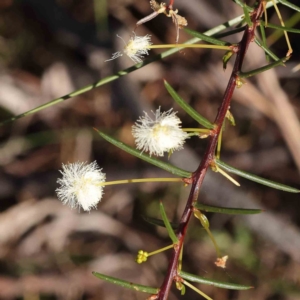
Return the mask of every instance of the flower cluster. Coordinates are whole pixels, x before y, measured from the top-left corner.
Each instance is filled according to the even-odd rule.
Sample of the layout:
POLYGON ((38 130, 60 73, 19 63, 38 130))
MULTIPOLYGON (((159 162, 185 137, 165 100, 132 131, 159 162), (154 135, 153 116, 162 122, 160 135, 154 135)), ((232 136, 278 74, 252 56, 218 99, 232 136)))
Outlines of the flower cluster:
POLYGON ((129 41, 125 46, 123 52, 118 51, 118 52, 113 53, 112 58, 106 61, 108 61, 113 60, 121 56, 123 56, 123 53, 125 54, 132 60, 136 63, 138 63, 142 62, 142 58, 144 58, 144 55, 149 55, 148 51, 150 50, 149 46, 152 45, 151 40, 151 36, 147 34, 146 36, 138 36, 134 34, 135 35, 131 37, 129 41))
POLYGON ((136 260, 137 263, 140 264, 147 261, 147 259, 149 255, 149 253, 145 251, 141 250, 139 250, 138 253, 136 260))
POLYGON ((160 108, 155 111, 157 112, 151 112, 155 115, 153 120, 147 113, 142 117, 133 125, 132 129, 132 133, 135 139, 137 149, 149 152, 150 156, 153 154, 157 156, 163 156, 165 152, 172 152, 176 150, 182 149, 185 141, 188 137, 188 134, 181 129, 181 120, 176 116, 176 112, 173 112, 172 109, 166 112, 161 113, 160 108))
POLYGON ((61 172, 63 178, 56 180, 61 186, 56 190, 59 201, 60 199, 64 204, 68 204, 72 208, 76 208, 81 206, 85 211, 89 211, 96 206, 101 199, 103 195, 103 184, 105 181, 105 175, 98 166, 95 160, 92 164, 87 164, 83 162, 79 162, 73 163, 67 165, 63 165, 63 170, 59 172, 61 172))

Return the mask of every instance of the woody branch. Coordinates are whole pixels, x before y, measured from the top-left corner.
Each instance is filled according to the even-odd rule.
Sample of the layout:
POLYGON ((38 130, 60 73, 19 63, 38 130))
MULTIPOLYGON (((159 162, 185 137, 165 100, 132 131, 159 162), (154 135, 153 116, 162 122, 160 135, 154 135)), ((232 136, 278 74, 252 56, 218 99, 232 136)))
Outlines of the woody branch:
MULTIPOLYGON (((251 18, 252 26, 247 25, 242 38, 238 45, 237 55, 232 72, 214 123, 215 127, 210 136, 206 150, 202 160, 199 166, 192 176, 192 184, 190 193, 183 213, 181 218, 179 227, 177 231, 178 246, 174 248, 169 264, 167 273, 159 291, 155 298, 157 300, 167 300, 173 280, 180 280, 178 272, 178 263, 181 249, 183 244, 189 221, 193 211, 193 205, 197 200, 205 175, 209 166, 213 161, 218 139, 225 117, 230 105, 233 93, 235 89, 237 80, 243 64, 244 58, 250 43, 254 38, 255 30, 259 22, 259 20, 263 12, 263 0, 260 0, 258 5, 252 13, 251 18)), ((171 0, 169 6, 173 4, 171 0)))

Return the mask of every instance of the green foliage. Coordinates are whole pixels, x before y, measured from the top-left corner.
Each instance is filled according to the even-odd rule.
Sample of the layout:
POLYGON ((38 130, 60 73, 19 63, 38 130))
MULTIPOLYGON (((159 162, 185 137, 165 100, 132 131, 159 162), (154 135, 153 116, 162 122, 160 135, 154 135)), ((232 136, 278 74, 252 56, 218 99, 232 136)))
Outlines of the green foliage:
POLYGON ((299 193, 300 191, 300 190, 292 187, 269 180, 268 180, 247 172, 239 170, 217 159, 216 160, 216 164, 221 168, 233 174, 235 174, 247 179, 258 183, 272 188, 292 193, 299 193))
POLYGON ((252 286, 240 285, 239 284, 222 282, 214 280, 209 279, 192 274, 182 271, 180 271, 180 275, 183 278, 192 282, 199 283, 207 285, 211 285, 219 288, 237 290, 247 290, 253 288, 252 286))
POLYGON ((224 46, 229 45, 231 44, 225 41, 220 40, 213 37, 208 36, 199 32, 186 28, 184 30, 189 34, 192 36, 199 38, 199 39, 212 44, 217 45, 224 46))
POLYGON ((244 215, 251 214, 258 214, 264 211, 260 209, 247 209, 233 208, 229 208, 213 206, 206 205, 199 203, 195 203, 194 206, 195 208, 208 212, 212 212, 224 214, 244 215))
POLYGON ((181 169, 170 164, 157 159, 150 156, 123 143, 104 133, 98 130, 96 130, 99 135, 107 141, 112 144, 130 154, 137 157, 142 160, 143 160, 160 168, 172 174, 183 177, 189 178, 191 175, 191 173, 187 171, 181 169))
POLYGON ((105 275, 97 272, 93 272, 93 275, 98 278, 119 286, 133 290, 145 293, 153 294, 157 294, 159 290, 158 288, 154 288, 138 284, 137 284, 114 277, 105 275))
POLYGON ((199 123, 199 124, 208 129, 213 129, 214 127, 207 119, 202 116, 196 111, 179 96, 176 92, 169 84, 165 79, 164 83, 167 90, 177 104, 188 114, 199 123))
POLYGON ((278 0, 278 2, 298 12, 300 12, 300 7, 288 1, 284 0, 278 0))
MULTIPOLYGON (((154 218, 147 216, 143 216, 143 219, 150 224, 162 227, 165 227, 165 225, 164 221, 160 219, 154 218)), ((171 225, 171 226, 173 230, 179 229, 178 228, 178 224, 171 222, 168 223, 171 225)))
POLYGON ((162 202, 160 202, 160 211, 164 224, 173 243, 174 244, 178 243, 178 239, 168 219, 165 211, 162 202))

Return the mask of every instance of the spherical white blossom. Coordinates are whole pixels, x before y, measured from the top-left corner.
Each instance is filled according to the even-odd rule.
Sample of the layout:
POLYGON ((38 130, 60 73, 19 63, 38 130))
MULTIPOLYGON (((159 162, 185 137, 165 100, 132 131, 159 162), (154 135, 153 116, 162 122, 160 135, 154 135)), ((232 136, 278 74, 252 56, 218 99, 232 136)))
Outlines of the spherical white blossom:
POLYGON ((92 162, 94 163, 86 164, 85 162, 81 162, 71 163, 67 165, 63 164, 61 173, 63 177, 57 180, 60 185, 60 187, 56 190, 59 201, 60 199, 64 204, 68 204, 71 208, 82 207, 84 211, 89 211, 96 206, 101 199, 103 195, 103 190, 104 186, 102 184, 105 180, 105 174, 100 171, 103 169, 99 169, 96 161, 92 162))
POLYGON ((153 154, 157 156, 163 156, 165 152, 172 152, 176 150, 182 149, 185 141, 188 137, 188 134, 181 129, 181 120, 176 116, 176 112, 173 112, 172 109, 166 112, 161 113, 160 108, 155 111, 157 112, 151 112, 155 115, 153 120, 146 112, 144 116, 139 118, 139 119, 132 128, 132 133, 135 139, 137 149, 149 152, 150 156, 153 154))
MULTIPOLYGON (((138 63, 142 62, 142 58, 144 58, 144 55, 148 55, 148 51, 150 50, 149 46, 152 44, 151 41, 151 36, 147 34, 146 36, 137 36, 134 34, 135 35, 131 37, 129 41, 125 46, 123 52, 124 53, 132 60, 136 63, 138 63)), ((108 61, 113 60, 121 56, 123 56, 122 52, 118 51, 120 52, 113 53, 112 58, 106 61, 108 61)))
POLYGON ((148 51, 150 50, 149 46, 152 44, 151 41, 151 36, 147 34, 146 36, 137 36, 131 37, 131 38, 127 45, 124 49, 124 53, 136 63, 142 62, 142 58, 144 58, 144 55, 148 55, 148 51))

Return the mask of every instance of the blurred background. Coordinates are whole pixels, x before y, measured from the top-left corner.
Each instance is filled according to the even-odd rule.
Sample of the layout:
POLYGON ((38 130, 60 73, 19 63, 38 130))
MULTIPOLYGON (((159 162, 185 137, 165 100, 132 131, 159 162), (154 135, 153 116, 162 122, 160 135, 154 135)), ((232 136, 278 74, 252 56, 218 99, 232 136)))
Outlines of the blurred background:
MULTIPOLYGON (((152 226, 144 221, 143 216, 159 217, 159 200, 163 201, 169 218, 176 222, 181 216, 190 188, 172 183, 136 184, 106 187, 104 196, 97 209, 89 213, 70 209, 57 200, 55 191, 62 163, 97 160, 109 180, 154 177, 169 177, 167 173, 121 151, 98 137, 91 127, 99 128, 134 147, 131 126, 144 111, 175 108, 185 127, 194 127, 198 124, 176 105, 163 86, 163 79, 167 80, 182 97, 200 113, 213 122, 231 72, 231 63, 224 72, 221 59, 224 52, 202 49, 187 49, 159 62, 155 62, 118 80, 6 125, 0 128, 0 299, 50 300, 55 299, 146 299, 147 295, 123 289, 95 278, 91 272, 95 271, 141 284, 160 287, 168 264, 168 252, 152 257, 142 265, 136 264, 135 259, 138 250, 154 251, 171 243, 165 229, 152 226)), ((117 34, 128 40, 138 20, 152 13, 148 0, 85 0, 0 0, 0 121, 29 110, 133 65, 126 56, 105 63, 115 51, 123 50, 123 42, 117 34)), ((201 285, 200 289, 216 300, 237 299, 295 300, 300 298, 300 195, 274 190, 240 178, 241 188, 235 186, 219 174, 209 172, 199 197, 201 203, 231 207, 263 208, 265 212, 256 216, 242 217, 208 213, 212 231, 223 254, 229 256, 226 270, 214 266, 216 255, 212 242, 196 220, 191 221, 185 245, 183 270, 212 279, 254 286, 252 290, 239 292, 201 285)), ((221 159, 238 168, 300 189, 300 129, 299 125, 300 103, 299 67, 300 59, 300 40, 298 34, 289 34, 294 52, 286 67, 279 67, 248 80, 234 95, 231 109, 236 121, 236 127, 226 126, 221 159)), ((231 1, 177 1, 174 6, 188 20, 189 28, 203 32, 241 14, 242 9, 231 1)), ((137 35, 151 34, 153 43, 175 43, 176 31, 171 19, 161 15, 136 29, 137 35)), ((170 159, 171 163, 193 172, 201 160, 207 141, 194 138, 188 140, 184 150, 174 153, 170 159)), ((264 52, 254 44, 250 47, 243 70, 251 70, 266 64, 264 52)), ((287 47, 284 39, 268 28, 267 33, 272 50, 280 57, 286 56, 287 47)), ((284 19, 296 18, 294 27, 299 28, 299 13, 281 5, 280 10, 284 19)), ((199 295, 187 290, 186 296, 181 297, 179 291, 173 289, 169 299, 200 299, 199 295)), ((272 8, 268 13, 270 23, 280 24, 272 8)), ((232 42, 240 41, 241 33, 226 39, 232 42)), ((180 42, 191 38, 181 29, 180 42)), ((162 52, 155 49, 150 55, 162 52)))

